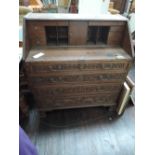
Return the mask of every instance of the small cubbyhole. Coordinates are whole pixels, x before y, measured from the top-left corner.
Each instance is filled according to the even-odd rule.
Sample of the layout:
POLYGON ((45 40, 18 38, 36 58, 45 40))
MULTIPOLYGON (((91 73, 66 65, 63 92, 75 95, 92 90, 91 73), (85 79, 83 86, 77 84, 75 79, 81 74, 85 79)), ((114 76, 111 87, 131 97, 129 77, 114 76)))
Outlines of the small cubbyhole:
POLYGON ((88 29, 88 31, 87 44, 102 44, 100 45, 104 44, 107 44, 108 35, 109 33, 109 28, 111 27, 107 26, 89 26, 88 29))
POLYGON ((45 27, 46 37, 47 45, 67 45, 68 43, 68 26, 47 26, 45 27))

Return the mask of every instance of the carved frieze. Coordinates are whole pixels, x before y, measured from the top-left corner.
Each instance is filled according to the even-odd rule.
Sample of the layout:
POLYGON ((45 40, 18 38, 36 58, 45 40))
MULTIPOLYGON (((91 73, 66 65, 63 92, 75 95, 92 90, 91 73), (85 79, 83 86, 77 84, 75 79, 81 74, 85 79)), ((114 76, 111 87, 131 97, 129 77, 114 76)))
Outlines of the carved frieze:
POLYGON ((76 94, 82 94, 95 93, 112 92, 117 92, 121 89, 121 85, 110 85, 104 84, 106 85, 98 85, 84 86, 68 87, 70 88, 66 87, 55 87, 57 88, 49 87, 45 87, 41 89, 42 88, 35 88, 35 93, 40 96, 43 94, 51 96, 49 95, 60 95, 58 96, 65 95, 69 95, 74 93, 74 94, 78 93, 76 94))
POLYGON ((62 63, 58 64, 44 65, 43 64, 41 65, 35 65, 29 66, 32 68, 30 69, 32 73, 43 72, 60 71, 78 70, 122 70, 126 69, 126 66, 128 66, 124 63, 94 63, 88 64, 84 63, 78 64, 60 64, 62 63))
POLYGON ((86 75, 88 74, 84 75, 62 75, 60 76, 56 75, 44 77, 31 77, 32 83, 56 83, 73 82, 85 82, 89 81, 87 82, 103 81, 110 81, 115 80, 119 81, 125 78, 126 74, 127 73, 105 73, 103 74, 92 74, 86 75))

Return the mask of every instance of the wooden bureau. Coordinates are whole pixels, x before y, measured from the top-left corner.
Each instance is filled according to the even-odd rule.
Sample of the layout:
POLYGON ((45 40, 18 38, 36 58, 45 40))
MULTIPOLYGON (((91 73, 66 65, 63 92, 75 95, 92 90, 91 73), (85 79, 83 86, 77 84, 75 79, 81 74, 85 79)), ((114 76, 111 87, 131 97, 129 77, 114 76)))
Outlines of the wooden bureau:
POLYGON ((132 46, 130 40, 130 36, 126 18, 119 16, 104 16, 106 15, 92 17, 69 14, 70 15, 64 14, 36 14, 30 13, 25 18, 24 33, 25 31, 24 40, 24 54, 25 70, 29 85, 29 86, 33 93, 39 110, 42 111, 49 111, 54 109, 71 108, 95 106, 117 106, 117 101, 122 87, 132 63, 132 46), (39 53, 43 53, 44 55, 37 58, 33 57, 39 53))

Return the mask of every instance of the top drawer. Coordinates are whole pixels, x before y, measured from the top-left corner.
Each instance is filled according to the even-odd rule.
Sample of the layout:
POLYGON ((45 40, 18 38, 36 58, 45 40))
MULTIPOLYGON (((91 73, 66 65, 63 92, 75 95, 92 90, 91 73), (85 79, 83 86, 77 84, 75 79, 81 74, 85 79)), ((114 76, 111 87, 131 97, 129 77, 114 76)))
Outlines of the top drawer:
POLYGON ((113 61, 109 62, 100 61, 96 62, 65 62, 55 63, 51 62, 47 63, 44 62, 26 63, 25 68, 26 66, 26 70, 29 74, 44 73, 59 72, 78 71, 96 71, 105 72, 109 71, 120 72, 127 72, 130 65, 131 64, 127 61, 113 61))

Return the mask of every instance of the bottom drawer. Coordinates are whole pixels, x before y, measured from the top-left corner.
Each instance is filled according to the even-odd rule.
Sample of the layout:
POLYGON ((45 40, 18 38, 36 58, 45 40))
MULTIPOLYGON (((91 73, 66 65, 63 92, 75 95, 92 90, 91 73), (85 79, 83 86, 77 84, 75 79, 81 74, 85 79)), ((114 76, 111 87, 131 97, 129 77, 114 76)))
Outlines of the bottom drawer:
POLYGON ((37 105, 39 110, 44 110, 48 111, 54 109, 74 108, 79 107, 99 106, 107 106, 116 105, 116 101, 118 96, 118 93, 113 94, 91 95, 76 96, 64 97, 59 98, 61 97, 40 97, 42 98, 36 97, 36 99, 37 105))

